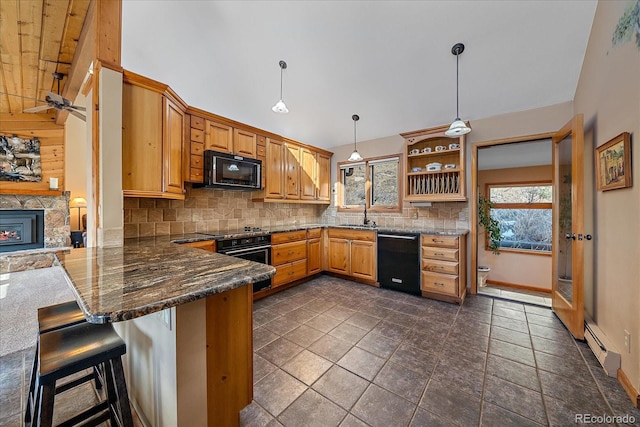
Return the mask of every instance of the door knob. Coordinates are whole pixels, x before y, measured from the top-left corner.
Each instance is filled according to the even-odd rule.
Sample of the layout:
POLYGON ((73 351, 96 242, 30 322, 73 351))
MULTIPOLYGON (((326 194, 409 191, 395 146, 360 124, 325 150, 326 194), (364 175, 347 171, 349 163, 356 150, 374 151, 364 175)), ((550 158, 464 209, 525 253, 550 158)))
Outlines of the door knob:
POLYGON ((576 239, 576 235, 573 233, 566 233, 565 238, 567 239, 571 239, 575 240, 576 239))

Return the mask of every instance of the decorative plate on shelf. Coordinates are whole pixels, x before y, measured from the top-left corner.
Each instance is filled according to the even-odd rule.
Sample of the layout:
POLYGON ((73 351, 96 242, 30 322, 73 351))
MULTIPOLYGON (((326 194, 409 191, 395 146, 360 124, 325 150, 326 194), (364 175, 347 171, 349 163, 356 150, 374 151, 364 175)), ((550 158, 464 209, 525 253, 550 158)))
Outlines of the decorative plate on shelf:
POLYGON ((442 166, 442 164, 437 162, 433 162, 435 163, 430 163, 426 165, 426 170, 429 171, 436 171, 441 170, 442 166))
POLYGON ((422 168, 420 167, 414 167, 410 170, 413 172, 421 172, 422 170, 422 168))

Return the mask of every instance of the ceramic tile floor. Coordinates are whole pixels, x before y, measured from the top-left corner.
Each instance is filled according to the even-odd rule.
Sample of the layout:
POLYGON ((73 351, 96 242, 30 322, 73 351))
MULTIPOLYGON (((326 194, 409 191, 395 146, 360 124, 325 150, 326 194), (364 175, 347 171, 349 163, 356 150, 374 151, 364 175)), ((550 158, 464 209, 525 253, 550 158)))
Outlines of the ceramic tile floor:
MULTIPOLYGON (((256 302, 254 312, 254 402, 241 413, 241 426, 428 426, 573 425, 575 413, 632 415, 640 426, 640 411, 633 407, 617 380, 606 376, 585 343, 574 341, 549 309, 478 296, 468 297, 463 306, 410 296, 326 276, 322 276, 307 283, 256 302)), ((24 403, 33 350, 26 349, 0 357, 0 426, 21 426, 24 403)), ((85 387, 57 396, 56 417, 62 418, 96 396, 86 383, 85 387)))
POLYGON ((574 340, 548 308, 472 295, 460 306, 389 291, 326 276, 322 276, 312 281, 256 302, 254 309, 254 402, 241 413, 241 426, 427 426, 574 425, 575 414, 629 414, 635 417, 635 424, 640 426, 640 410, 634 408, 617 380, 606 376, 586 344, 574 340))

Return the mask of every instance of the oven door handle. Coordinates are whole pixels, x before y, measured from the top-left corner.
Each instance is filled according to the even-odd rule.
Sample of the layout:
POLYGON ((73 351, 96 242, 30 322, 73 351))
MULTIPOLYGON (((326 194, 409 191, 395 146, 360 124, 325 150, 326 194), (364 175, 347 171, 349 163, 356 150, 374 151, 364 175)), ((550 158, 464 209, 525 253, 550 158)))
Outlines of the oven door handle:
POLYGON ((265 245, 263 246, 253 247, 240 249, 236 250, 218 252, 225 255, 234 255, 261 250, 268 249, 272 247, 269 245, 265 245))

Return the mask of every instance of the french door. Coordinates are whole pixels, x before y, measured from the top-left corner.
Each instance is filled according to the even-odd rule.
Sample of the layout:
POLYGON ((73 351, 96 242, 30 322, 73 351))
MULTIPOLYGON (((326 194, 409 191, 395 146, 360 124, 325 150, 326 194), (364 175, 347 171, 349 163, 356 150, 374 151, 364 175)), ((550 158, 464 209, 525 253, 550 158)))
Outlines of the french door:
POLYGON ((584 232, 584 195, 583 116, 579 113, 552 137, 553 145, 553 208, 552 281, 552 308, 576 339, 584 339, 584 244, 592 238, 584 232))

